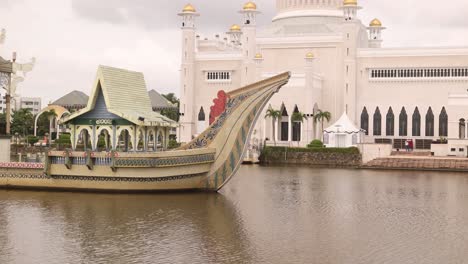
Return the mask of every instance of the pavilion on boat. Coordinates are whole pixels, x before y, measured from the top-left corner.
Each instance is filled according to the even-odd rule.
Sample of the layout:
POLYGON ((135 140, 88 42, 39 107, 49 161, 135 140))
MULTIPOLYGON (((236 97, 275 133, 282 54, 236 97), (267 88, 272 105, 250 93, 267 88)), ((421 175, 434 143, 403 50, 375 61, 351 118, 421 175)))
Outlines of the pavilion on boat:
POLYGON ((95 82, 86 107, 77 112, 63 118, 60 122, 70 128, 72 150, 76 150, 79 145, 85 150, 97 151, 102 150, 108 151, 112 150, 125 152, 130 151, 156 151, 166 149, 168 144, 170 129, 178 126, 176 122, 153 111, 143 74, 139 72, 135 72, 106 66, 99 66, 95 82))

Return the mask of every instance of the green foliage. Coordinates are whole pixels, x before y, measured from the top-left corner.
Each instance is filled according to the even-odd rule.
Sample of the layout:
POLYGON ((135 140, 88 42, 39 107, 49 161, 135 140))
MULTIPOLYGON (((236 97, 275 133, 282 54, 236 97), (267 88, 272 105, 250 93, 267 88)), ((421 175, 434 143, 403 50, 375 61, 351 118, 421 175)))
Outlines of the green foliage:
POLYGON ((0 135, 2 135, 6 134, 6 115, 4 113, 0 113, 0 135))
POLYGON ((323 148, 324 146, 324 145, 321 140, 314 140, 309 144, 308 143, 307 148, 323 148))
POLYGON ((56 140, 56 143, 61 144, 71 144, 70 134, 62 134, 58 137, 60 138, 56 140))
POLYGON ((176 97, 174 93, 171 93, 167 94, 162 94, 162 96, 172 103, 177 106, 177 109, 170 109, 162 110, 161 113, 162 115, 167 117, 173 120, 178 122, 179 120, 179 110, 180 100, 176 97))
POLYGON ((314 115, 314 122, 321 122, 323 125, 323 121, 325 121, 325 119, 328 123, 331 119, 331 113, 327 111, 323 111, 319 109, 314 115))
POLYGON ((182 145, 175 140, 169 140, 168 145, 168 149, 175 149, 181 146, 182 145))
POLYGON ((276 110, 274 109, 270 106, 268 110, 266 112, 265 118, 271 118, 275 121, 281 116, 281 112, 280 110, 276 110))
POLYGON ((20 135, 27 135, 33 133, 34 117, 33 115, 29 109, 21 109, 13 112, 12 117, 11 132, 13 136, 16 132, 20 135))
POLYGON ((39 138, 35 136, 30 135, 28 136, 27 137, 27 142, 31 145, 33 145, 39 141, 39 138))
POLYGON ((57 116, 54 109, 49 111, 47 111, 41 114, 38 120, 37 127, 37 135, 42 136, 46 135, 45 134, 45 133, 49 133, 50 119, 57 116))
POLYGON ((301 112, 293 112, 291 119, 292 122, 298 122, 303 123, 305 119, 306 121, 307 119, 306 115, 301 112))
POLYGON ((344 148, 297 148, 275 147, 266 147, 265 149, 265 153, 267 154, 277 152, 283 153, 286 152, 291 152, 318 153, 335 153, 354 154, 358 154, 360 153, 358 148, 356 147, 344 148))

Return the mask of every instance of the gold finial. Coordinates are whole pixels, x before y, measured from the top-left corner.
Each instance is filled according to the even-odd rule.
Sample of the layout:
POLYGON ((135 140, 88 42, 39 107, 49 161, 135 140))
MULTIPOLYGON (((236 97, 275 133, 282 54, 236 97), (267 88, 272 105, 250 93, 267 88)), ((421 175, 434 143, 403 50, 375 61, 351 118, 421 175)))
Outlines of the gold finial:
POLYGON ((230 30, 233 31, 241 31, 241 27, 239 25, 235 24, 231 26, 230 30))
POLYGON ((382 24, 380 20, 376 18, 372 20, 369 25, 371 27, 382 27, 382 24))
POLYGON ((243 10, 256 10, 257 8, 256 4, 250 1, 248 2, 243 6, 243 10))
POLYGON ((306 55, 306 58, 310 59, 314 58, 314 54, 312 52, 308 52, 306 55))
POLYGON ((184 13, 190 12, 193 13, 197 12, 196 11, 196 9, 190 4, 186 4, 182 11, 184 13))
POLYGON ((343 5, 346 6, 357 6, 358 2, 357 4, 357 0, 344 0, 343 5))

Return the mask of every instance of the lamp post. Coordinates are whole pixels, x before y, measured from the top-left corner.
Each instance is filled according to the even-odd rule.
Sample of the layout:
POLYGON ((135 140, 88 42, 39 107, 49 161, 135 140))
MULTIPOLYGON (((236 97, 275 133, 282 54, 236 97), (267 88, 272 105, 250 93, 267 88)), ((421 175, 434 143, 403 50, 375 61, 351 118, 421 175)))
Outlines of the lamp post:
POLYGON ((18 145, 19 133, 17 132, 14 134, 15 136, 16 145, 15 143, 16 147, 15 145, 15 152, 17 156, 18 154, 18 145))

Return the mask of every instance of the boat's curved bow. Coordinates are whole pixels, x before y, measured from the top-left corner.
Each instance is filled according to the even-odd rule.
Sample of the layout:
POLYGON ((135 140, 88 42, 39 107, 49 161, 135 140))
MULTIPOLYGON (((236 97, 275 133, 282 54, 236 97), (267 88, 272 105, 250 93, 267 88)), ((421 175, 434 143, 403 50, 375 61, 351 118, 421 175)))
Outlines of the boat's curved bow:
POLYGON ((214 100, 215 105, 211 108, 210 127, 189 143, 181 147, 180 150, 196 149, 201 148, 209 148, 216 149, 215 160, 207 176, 203 178, 201 185, 207 190, 217 191, 225 185, 236 172, 242 162, 244 154, 247 148, 247 143, 249 140, 257 119, 260 117, 264 108, 272 96, 283 86, 289 81, 290 73, 287 72, 227 93, 220 91, 218 94, 218 98, 214 100))

